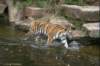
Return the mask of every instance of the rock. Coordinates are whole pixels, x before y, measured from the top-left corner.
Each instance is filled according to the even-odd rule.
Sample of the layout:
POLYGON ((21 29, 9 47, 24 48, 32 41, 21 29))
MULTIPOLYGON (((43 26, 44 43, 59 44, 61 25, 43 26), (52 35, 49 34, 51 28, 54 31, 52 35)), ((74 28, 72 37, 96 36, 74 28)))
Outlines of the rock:
POLYGON ((79 45, 81 44, 76 41, 73 41, 69 44, 71 48, 74 48, 79 49, 79 45))
POLYGON ((6 0, 0 0, 0 3, 5 4, 6 4, 6 0))
POLYGON ((9 18, 9 22, 13 23, 14 22, 16 21, 17 11, 18 13, 18 8, 15 6, 14 1, 15 0, 6 0, 6 3, 8 7, 8 12, 9 16, 8 14, 9 18))
POLYGON ((63 10, 64 10, 64 15, 70 17, 77 19, 79 19, 81 14, 81 7, 76 5, 67 5, 63 4, 65 5, 61 5, 63 10))
POLYGON ((84 21, 99 21, 100 20, 99 17, 99 10, 100 12, 99 6, 84 6, 70 5, 65 5, 65 4, 60 6, 63 8, 65 16, 71 17, 75 19, 80 19, 84 21))
POLYGON ((99 17, 99 10, 100 12, 99 6, 83 6, 81 9, 81 19, 85 21, 95 21, 93 22, 98 21, 100 20, 99 17))
POLYGON ((73 30, 72 33, 73 39, 81 38, 87 36, 86 33, 80 30, 73 30))
POLYGON ((1 4, 0 2, 0 14, 3 14, 4 11, 7 6, 5 4, 1 4))
POLYGON ((43 16, 43 9, 42 8, 34 7, 29 6, 31 7, 26 7, 25 10, 24 16, 29 17, 39 17, 43 16))
POLYGON ((83 24, 83 27, 88 31, 88 35, 93 38, 100 38, 100 23, 99 22, 97 23, 89 23, 83 24))

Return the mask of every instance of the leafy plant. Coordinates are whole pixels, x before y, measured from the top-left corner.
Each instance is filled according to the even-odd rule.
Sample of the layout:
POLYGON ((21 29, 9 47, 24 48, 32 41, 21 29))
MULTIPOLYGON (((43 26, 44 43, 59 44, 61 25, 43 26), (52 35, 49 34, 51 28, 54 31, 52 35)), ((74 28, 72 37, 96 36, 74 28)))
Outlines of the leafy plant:
POLYGON ((65 4, 69 4, 76 5, 84 5, 85 3, 85 1, 83 0, 65 0, 65 4))

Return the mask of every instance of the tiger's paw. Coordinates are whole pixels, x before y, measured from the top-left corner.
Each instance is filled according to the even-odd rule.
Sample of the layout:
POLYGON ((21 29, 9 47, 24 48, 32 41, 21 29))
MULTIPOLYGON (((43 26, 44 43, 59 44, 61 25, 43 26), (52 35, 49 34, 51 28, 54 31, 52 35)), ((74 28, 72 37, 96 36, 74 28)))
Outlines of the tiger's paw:
POLYGON ((64 47, 67 48, 69 48, 67 43, 66 45, 65 43, 64 47))

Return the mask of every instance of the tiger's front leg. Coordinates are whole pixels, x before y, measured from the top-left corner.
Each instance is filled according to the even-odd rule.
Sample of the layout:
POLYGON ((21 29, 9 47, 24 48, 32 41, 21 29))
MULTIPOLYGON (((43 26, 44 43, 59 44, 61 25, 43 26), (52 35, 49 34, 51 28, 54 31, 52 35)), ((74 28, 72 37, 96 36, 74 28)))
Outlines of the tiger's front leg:
POLYGON ((52 46, 53 38, 50 36, 48 36, 47 43, 47 44, 50 48, 52 46))
POLYGON ((66 38, 64 37, 61 38, 61 43, 64 43, 65 48, 68 48, 68 43, 66 38))

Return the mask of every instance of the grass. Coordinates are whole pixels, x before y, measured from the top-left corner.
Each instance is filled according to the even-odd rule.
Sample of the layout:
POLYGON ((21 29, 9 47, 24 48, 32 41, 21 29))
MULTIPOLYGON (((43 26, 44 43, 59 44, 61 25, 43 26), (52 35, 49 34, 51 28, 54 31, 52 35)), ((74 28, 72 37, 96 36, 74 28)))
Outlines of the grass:
POLYGON ((85 5, 86 4, 84 0, 64 0, 65 4, 77 5, 85 5))
POLYGON ((46 7, 48 3, 49 0, 32 0, 35 2, 33 4, 38 7, 46 7))
POLYGON ((76 28, 80 30, 82 29, 82 26, 84 22, 83 21, 79 19, 75 19, 71 17, 63 15, 64 19, 65 18, 74 25, 75 25, 76 28))
MULTIPOLYGON (((51 6, 56 3, 58 2, 55 0, 56 1, 52 0, 21 0, 19 1, 23 3, 22 4, 26 5, 30 5, 34 4, 36 6, 40 7, 44 7, 49 5, 50 6, 49 4, 51 4, 51 6)), ((63 3, 67 4, 80 5, 85 5, 86 4, 84 0, 63 0, 64 2, 63 3)), ((15 1, 16 3, 16 0, 15 1)))

